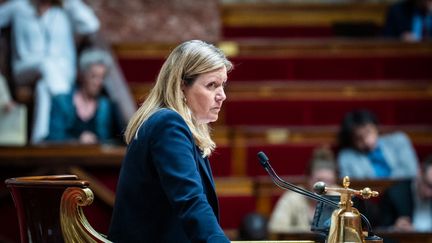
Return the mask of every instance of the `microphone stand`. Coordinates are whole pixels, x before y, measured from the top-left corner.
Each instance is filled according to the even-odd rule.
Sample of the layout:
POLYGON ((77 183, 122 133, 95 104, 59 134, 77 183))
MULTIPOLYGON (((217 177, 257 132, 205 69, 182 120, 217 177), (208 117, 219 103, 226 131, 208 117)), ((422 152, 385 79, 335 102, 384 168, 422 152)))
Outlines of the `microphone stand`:
MULTIPOLYGON (((285 190, 290 190, 298 193, 307 197, 334 207, 334 208, 338 208, 339 206, 337 203, 329 199, 316 194, 297 186, 291 183, 285 181, 278 176, 270 164, 268 158, 264 152, 260 151, 257 155, 260 163, 264 168, 270 176, 273 182, 279 187, 285 190)), ((365 223, 367 227, 368 232, 371 236, 369 237, 376 237, 372 230, 369 220, 362 214, 360 214, 362 219, 365 223)))

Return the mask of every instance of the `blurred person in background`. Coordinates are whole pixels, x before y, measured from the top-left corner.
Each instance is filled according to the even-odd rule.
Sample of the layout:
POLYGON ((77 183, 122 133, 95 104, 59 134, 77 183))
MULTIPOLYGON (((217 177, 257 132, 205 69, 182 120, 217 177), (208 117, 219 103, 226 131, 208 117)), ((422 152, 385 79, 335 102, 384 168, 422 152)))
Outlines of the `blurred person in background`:
POLYGON ((384 193, 383 197, 380 201, 380 225, 390 230, 401 231, 417 231, 432 232, 432 154, 421 164, 421 170, 419 170, 416 178, 402 181, 392 186, 384 193))
POLYGON ((390 6, 387 13, 384 29, 384 35, 388 37, 398 38, 405 41, 412 42, 431 39, 432 35, 432 0, 402 0, 390 6))
POLYGON ((27 111, 25 105, 19 104, 12 98, 9 86, 6 77, 5 79, 0 72, 0 145, 7 146, 24 146, 27 142, 27 111))
POLYGON ((15 105, 15 103, 11 97, 9 88, 5 78, 4 77, 0 72, 0 113, 6 113, 10 111, 15 105))
MULTIPOLYGON (((290 191, 286 191, 277 202, 269 221, 268 228, 270 233, 279 233, 301 231, 310 231, 312 221, 316 206, 316 201, 309 199, 298 193, 290 191)), ((335 186, 337 179, 337 175, 336 164, 333 153, 328 147, 320 147, 315 149, 308 167, 307 176, 307 186, 309 190, 312 190, 314 184, 319 181, 325 182, 327 186, 335 186)))
POLYGON ((260 214, 255 212, 252 212, 247 214, 243 217, 239 227, 238 234, 238 240, 243 241, 260 241, 268 239, 268 221, 264 216, 260 214))
POLYGON ((84 144, 94 144, 106 141, 113 137, 113 114, 111 101, 102 92, 105 77, 111 65, 111 60, 109 54, 102 50, 98 49, 90 49, 82 51, 79 61, 79 76, 76 88, 69 93, 58 95, 53 97, 51 113, 49 134, 45 141, 53 141, 60 142, 74 141, 84 144))
POLYGON ((76 56, 77 52, 75 40, 76 35, 89 35, 96 32, 99 28, 99 22, 92 9, 81 0, 10 0, 0 4, 0 27, 12 26, 12 68, 14 79, 17 85, 35 85, 34 96, 34 106, 31 142, 36 143, 40 142, 48 135, 51 100, 54 95, 69 93, 76 78, 76 56))
POLYGON ((418 160, 414 149, 408 136, 402 132, 396 132, 383 135, 379 134, 377 119, 372 113, 366 110, 356 110, 346 114, 342 122, 338 136, 339 142, 338 164, 341 177, 348 176, 353 179, 399 178, 411 178, 417 176, 418 164, 418 160))

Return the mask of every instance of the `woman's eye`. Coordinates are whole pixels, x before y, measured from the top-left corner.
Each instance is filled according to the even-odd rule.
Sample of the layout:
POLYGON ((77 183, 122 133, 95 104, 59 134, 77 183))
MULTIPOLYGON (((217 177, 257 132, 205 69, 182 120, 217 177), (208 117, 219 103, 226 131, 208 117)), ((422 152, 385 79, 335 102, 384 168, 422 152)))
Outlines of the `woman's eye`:
POLYGON ((212 82, 208 84, 207 87, 210 88, 216 88, 217 86, 218 85, 214 82, 212 82))

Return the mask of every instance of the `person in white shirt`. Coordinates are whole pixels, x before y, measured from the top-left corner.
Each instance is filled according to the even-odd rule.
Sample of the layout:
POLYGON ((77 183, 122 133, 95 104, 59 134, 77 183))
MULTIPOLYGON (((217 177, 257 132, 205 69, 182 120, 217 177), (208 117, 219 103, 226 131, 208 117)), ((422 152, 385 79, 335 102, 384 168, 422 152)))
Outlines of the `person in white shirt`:
POLYGON ((19 85, 35 83, 34 102, 34 115, 31 142, 37 143, 43 140, 48 133, 51 104, 52 96, 69 92, 76 78, 76 58, 77 52, 75 42, 75 34, 84 35, 95 33, 99 28, 99 21, 92 9, 80 0, 38 0, 10 0, 0 5, 0 27, 12 25, 12 66, 15 82, 19 85))

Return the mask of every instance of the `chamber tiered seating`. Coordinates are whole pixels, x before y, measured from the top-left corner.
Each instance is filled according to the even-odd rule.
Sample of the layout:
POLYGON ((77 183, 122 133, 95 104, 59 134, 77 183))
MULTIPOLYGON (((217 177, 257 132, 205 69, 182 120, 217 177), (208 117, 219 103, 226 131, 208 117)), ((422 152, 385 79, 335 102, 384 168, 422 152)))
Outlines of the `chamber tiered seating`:
POLYGON ((226 39, 255 38, 325 38, 337 36, 373 36, 378 34, 382 25, 383 25, 387 3, 366 1, 358 2, 333 2, 300 1, 296 2, 260 3, 226 3, 221 6, 222 28, 222 36, 226 39))
MULTIPOLYGON (((428 111, 432 104, 431 87, 432 74, 428 71, 432 60, 432 45, 428 43, 409 44, 382 40, 333 40, 335 39, 300 41, 274 40, 245 40, 220 44, 235 64, 235 70, 229 75, 228 98, 213 131, 218 147, 211 159, 213 171, 218 180, 229 181, 218 188, 221 208, 222 226, 226 229, 235 229, 244 215, 252 211, 263 211, 263 201, 256 193, 254 179, 267 174, 257 162, 256 153, 262 150, 268 154, 279 174, 286 176, 300 176, 304 174, 306 165, 314 148, 323 144, 335 145, 335 136, 340 121, 346 112, 355 108, 369 108, 377 114, 386 131, 403 130, 410 134, 420 158, 432 152, 432 117, 428 111), (230 191, 224 188, 239 184, 245 187, 240 191, 230 191)), ((55 162, 64 170, 73 165, 84 167, 113 193, 119 168, 124 152, 124 147, 72 148, 64 149, 53 147, 27 147, 0 149, 0 159, 4 165, 44 166, 55 162), (100 169, 108 165, 109 169, 100 169), (96 169, 95 165, 103 166, 96 169)), ((113 49, 138 104, 151 87, 166 56, 175 44, 116 44, 113 49)), ((95 191, 98 198, 102 199, 104 207, 112 207, 112 198, 104 196, 95 191)), ((268 209, 278 197, 273 197, 268 209)), ((109 211, 104 208, 101 213, 109 211)))
MULTIPOLYGON (((373 80, 432 80, 432 75, 429 71, 429 67, 432 62, 432 46, 431 42, 417 43, 406 43, 384 40, 304 40, 300 41, 274 40, 247 40, 220 44, 227 52, 235 65, 235 69, 229 77, 232 82, 273 80, 292 81, 300 80, 307 81, 323 81, 336 80, 340 81, 373 80)), ((173 46, 172 44, 159 44, 131 43, 115 45, 113 48, 119 59, 119 63, 129 83, 145 83, 154 81, 165 57, 173 46)))
MULTIPOLYGON (((327 144, 336 150, 335 136, 340 121, 345 112, 360 107, 370 109, 377 114, 382 124, 382 132, 402 130, 408 133, 421 160, 432 151, 432 116, 429 111, 432 104, 432 92, 430 67, 432 63, 432 43, 403 43, 395 41, 372 39, 341 39, 327 38, 345 34, 343 27, 357 25, 364 35, 376 34, 383 23, 383 18, 387 3, 366 2, 333 4, 319 3, 277 4, 222 4, 222 41, 216 44, 220 46, 234 63, 235 69, 229 76, 229 84, 226 90, 228 98, 220 115, 220 119, 214 126, 214 135, 218 148, 210 159, 219 197, 222 227, 228 232, 238 227, 243 216, 255 210, 268 216, 274 204, 283 191, 272 184, 256 158, 257 151, 266 151, 276 171, 295 184, 305 184, 304 172, 313 149, 323 144, 327 144), (287 37, 322 37, 319 39, 288 39, 287 37)), ((3 168, 42 168, 41 173, 49 171, 72 172, 82 177, 98 180, 101 184, 93 188, 96 197, 94 210, 86 212, 90 223, 103 233, 107 231, 119 170, 125 151, 125 147, 100 146, 78 147, 67 145, 14 148, 0 148, 0 160, 3 168)), ((113 50, 136 101, 140 102, 152 86, 165 58, 177 43, 115 43, 113 50)), ((368 181, 367 186, 385 188, 391 181, 374 184, 368 181)))

